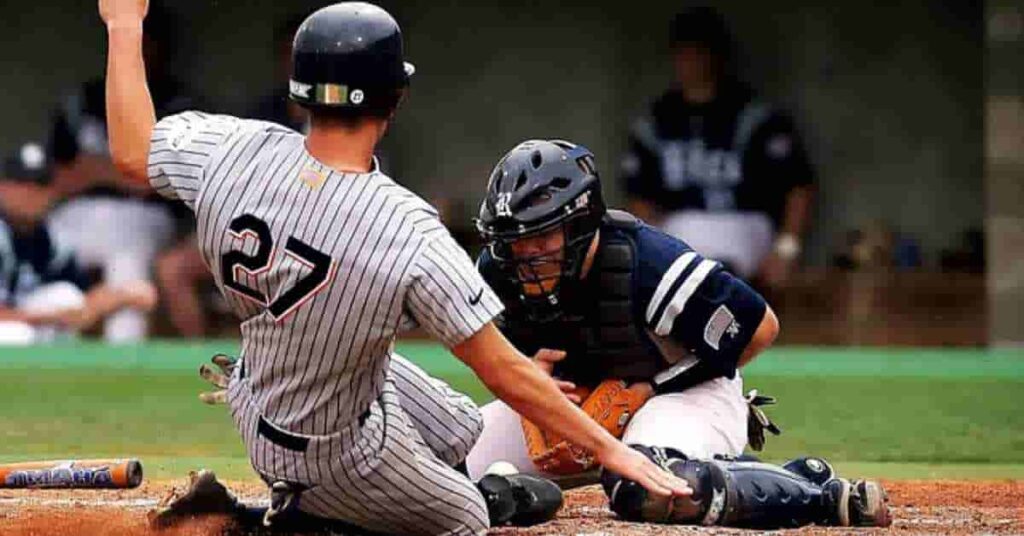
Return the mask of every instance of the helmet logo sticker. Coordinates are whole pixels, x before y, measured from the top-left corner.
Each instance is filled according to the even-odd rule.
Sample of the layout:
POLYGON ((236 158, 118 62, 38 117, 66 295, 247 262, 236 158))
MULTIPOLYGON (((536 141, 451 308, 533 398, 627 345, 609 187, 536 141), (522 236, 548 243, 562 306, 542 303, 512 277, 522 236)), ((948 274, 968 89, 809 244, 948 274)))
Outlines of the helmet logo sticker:
POLYGON ((353 89, 349 97, 351 103, 356 105, 360 104, 364 101, 365 95, 363 91, 359 89, 353 89))
POLYGON ((587 206, 590 202, 590 191, 585 191, 576 199, 575 204, 575 208, 582 208, 587 206))
POLYGON ((294 80, 290 80, 290 92, 294 95, 300 98, 308 99, 310 90, 313 89, 311 85, 303 83, 294 80))
POLYGON ((496 215, 499 217, 512 217, 512 211, 510 205, 511 197, 512 193, 500 193, 495 205, 496 215))

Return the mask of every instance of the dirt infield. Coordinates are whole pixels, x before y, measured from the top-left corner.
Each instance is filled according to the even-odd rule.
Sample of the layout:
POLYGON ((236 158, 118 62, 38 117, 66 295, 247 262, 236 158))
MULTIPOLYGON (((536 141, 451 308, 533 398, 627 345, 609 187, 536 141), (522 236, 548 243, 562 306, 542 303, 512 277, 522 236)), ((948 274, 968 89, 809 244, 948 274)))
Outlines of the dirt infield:
MULTIPOLYGON (((42 535, 77 536, 119 536, 124 535, 203 536, 225 534, 226 522, 218 519, 203 519, 175 529, 158 532, 148 530, 145 513, 171 488, 169 483, 147 483, 138 489, 113 491, 0 490, 0 534, 13 536, 42 535)), ((902 481, 886 483, 894 510, 894 526, 890 529, 869 531, 875 533, 890 532, 902 534, 1024 534, 1024 481, 967 482, 963 481, 902 481)), ((495 529, 492 534, 506 536, 554 534, 565 534, 593 536, 706 533, 711 534, 743 533, 745 531, 631 524, 617 521, 605 507, 603 494, 596 486, 570 492, 567 496, 567 506, 555 521, 532 529, 495 529)), ((240 496, 254 498, 262 496, 261 488, 252 484, 230 484, 240 496)), ((795 531, 800 534, 841 534, 852 531, 812 527, 795 531)))

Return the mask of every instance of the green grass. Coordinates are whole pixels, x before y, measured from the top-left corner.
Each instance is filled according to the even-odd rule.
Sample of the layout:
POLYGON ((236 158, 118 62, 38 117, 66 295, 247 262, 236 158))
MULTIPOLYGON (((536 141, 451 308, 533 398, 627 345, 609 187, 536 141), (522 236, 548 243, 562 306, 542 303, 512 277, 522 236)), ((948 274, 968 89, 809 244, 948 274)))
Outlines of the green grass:
MULTIPOLYGON (((747 385, 780 398, 779 405, 768 410, 786 432, 780 438, 770 438, 764 457, 773 461, 808 453, 829 457, 848 473, 895 478, 1024 478, 1024 351, 895 350, 782 348, 762 357, 747 372, 747 385)), ((0 460, 131 456, 143 459, 149 477, 174 478, 199 465, 214 468, 228 478, 253 478, 225 408, 204 406, 195 397, 205 386, 194 371, 214 351, 234 351, 236 344, 226 340, 200 344, 156 343, 133 347, 107 347, 96 343, 20 349, 0 349, 0 460)), ((485 403, 490 397, 464 366, 435 345, 410 343, 399 345, 399 351, 480 401, 485 403)))

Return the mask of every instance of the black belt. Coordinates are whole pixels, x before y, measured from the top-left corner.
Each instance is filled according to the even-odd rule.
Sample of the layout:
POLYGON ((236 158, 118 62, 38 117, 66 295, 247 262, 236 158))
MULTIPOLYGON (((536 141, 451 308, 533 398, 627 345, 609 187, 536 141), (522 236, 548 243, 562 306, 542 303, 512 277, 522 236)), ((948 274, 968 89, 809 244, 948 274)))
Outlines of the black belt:
POLYGON ((291 434, 273 426, 261 415, 258 420, 257 430, 258 434, 264 437, 271 442, 286 449, 301 452, 306 451, 309 443, 309 438, 291 434))
MULTIPOLYGON (((258 417, 257 433, 273 443, 286 449, 299 452, 303 452, 307 450, 310 438, 289 433, 274 426, 262 416, 258 417)), ((370 414, 370 407, 358 417, 360 427, 363 425, 370 414)))

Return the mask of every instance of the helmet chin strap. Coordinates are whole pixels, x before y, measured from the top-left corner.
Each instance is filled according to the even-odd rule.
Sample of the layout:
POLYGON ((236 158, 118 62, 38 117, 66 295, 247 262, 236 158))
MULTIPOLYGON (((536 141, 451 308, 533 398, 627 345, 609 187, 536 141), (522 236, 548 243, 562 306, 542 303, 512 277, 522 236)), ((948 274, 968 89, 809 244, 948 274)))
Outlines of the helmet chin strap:
POLYGON ((579 279, 582 280, 587 277, 595 259, 600 239, 600 228, 595 233, 588 248, 584 261, 581 268, 579 279))

